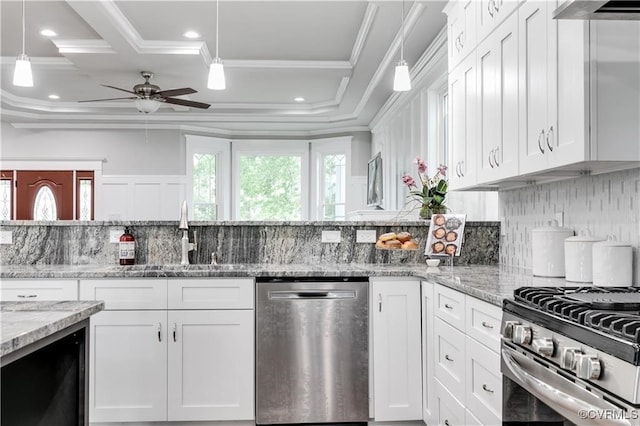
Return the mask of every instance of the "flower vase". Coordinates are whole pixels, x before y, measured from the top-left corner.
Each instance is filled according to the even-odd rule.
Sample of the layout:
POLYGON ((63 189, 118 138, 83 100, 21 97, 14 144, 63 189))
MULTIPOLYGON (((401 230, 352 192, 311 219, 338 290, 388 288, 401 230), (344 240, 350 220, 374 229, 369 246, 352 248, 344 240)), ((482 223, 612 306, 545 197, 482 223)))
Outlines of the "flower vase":
POLYGON ((420 219, 429 220, 430 220, 433 214, 444 214, 447 212, 447 208, 444 206, 438 206, 430 207, 427 205, 423 204, 419 212, 419 215, 420 219))

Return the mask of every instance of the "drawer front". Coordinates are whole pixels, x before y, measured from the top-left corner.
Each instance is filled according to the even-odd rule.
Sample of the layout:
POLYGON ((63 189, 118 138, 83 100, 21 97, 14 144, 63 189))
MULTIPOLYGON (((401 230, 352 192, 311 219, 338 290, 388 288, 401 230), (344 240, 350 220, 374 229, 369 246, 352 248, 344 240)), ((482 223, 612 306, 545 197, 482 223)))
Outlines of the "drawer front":
POLYGON ((435 286, 435 295, 434 293, 436 307, 435 314, 439 317, 459 330, 465 330, 465 295, 462 293, 452 289, 439 285, 435 286))
POLYGON ((465 302, 466 306, 466 334, 474 338, 495 352, 500 352, 500 328, 502 315, 502 311, 499 307, 480 300, 468 295, 465 302))
POLYGON ((466 426, 465 415, 465 407, 437 380, 435 380, 436 388, 437 407, 438 421, 438 425, 443 426, 466 426))
POLYGON ((167 279, 89 279, 91 280, 80 280, 80 300, 103 300, 105 303, 105 310, 132 310, 167 309, 167 279))
POLYGON ((168 286, 169 304, 169 309, 253 309, 254 305, 254 280, 245 278, 211 278, 207 279, 183 279, 169 280, 168 286))
POLYGON ((440 318, 436 318, 434 323, 436 356, 435 361, 435 377, 455 395, 464 400, 465 388, 465 337, 463 333, 444 322, 440 318))
POLYGON ((467 336, 466 341, 467 370, 466 375, 466 407, 484 424, 498 424, 502 411, 502 376, 500 370, 500 358, 498 354, 488 349, 478 342, 467 336))
POLYGON ((32 280, 12 279, 10 280, 0 280, 0 300, 5 301, 25 301, 48 300, 78 300, 78 280, 60 280, 42 279, 32 280))

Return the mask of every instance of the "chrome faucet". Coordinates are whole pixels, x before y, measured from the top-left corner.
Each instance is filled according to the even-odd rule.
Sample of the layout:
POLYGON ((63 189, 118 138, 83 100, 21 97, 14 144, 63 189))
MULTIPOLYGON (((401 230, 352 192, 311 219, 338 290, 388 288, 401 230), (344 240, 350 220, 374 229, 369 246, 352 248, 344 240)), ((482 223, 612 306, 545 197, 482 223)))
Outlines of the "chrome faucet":
POLYGON ((179 230, 183 230, 183 234, 181 240, 181 265, 189 265, 188 252, 197 250, 197 235, 195 229, 193 232, 193 243, 189 242, 188 231, 188 224, 187 203, 188 202, 184 201, 182 206, 179 224, 179 230))

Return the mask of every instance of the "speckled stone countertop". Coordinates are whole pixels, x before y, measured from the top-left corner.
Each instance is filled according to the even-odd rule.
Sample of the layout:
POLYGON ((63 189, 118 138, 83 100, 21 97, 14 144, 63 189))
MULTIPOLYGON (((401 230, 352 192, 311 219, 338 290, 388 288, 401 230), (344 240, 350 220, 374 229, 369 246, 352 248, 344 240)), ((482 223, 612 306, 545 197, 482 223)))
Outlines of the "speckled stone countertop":
POLYGON ((515 288, 526 286, 578 286, 561 278, 547 278, 533 277, 531 270, 498 265, 475 265, 429 268, 425 265, 415 264, 285 264, 223 264, 219 265, 137 265, 130 266, 104 265, 13 265, 1 267, 0 278, 64 278, 68 279, 165 277, 169 278, 236 277, 340 277, 358 276, 377 277, 416 277, 452 288, 501 307, 503 299, 511 297, 515 288))
POLYGON ((0 356, 7 355, 56 332, 79 322, 100 311, 104 308, 104 303, 100 301, 62 301, 14 302, 2 301, 0 305, 1 340, 0 347, 0 356))

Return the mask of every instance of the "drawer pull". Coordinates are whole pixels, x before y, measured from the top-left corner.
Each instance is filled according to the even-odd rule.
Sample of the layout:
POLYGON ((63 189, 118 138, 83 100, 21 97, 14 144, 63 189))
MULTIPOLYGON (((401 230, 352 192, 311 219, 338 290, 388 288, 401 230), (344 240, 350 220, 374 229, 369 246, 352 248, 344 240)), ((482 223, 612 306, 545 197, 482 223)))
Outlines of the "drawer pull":
POLYGON ((175 322, 173 325, 173 333, 172 331, 173 337, 173 341, 176 342, 177 342, 177 335, 176 337, 177 329, 177 325, 175 322))
POLYGON ((161 342, 162 342, 161 333, 161 323, 158 323, 157 331, 158 341, 161 342))
POLYGON ((452 310, 453 308, 453 306, 449 304, 444 304, 444 307, 447 309, 452 310))
POLYGON ((37 294, 30 294, 26 295, 22 294, 18 294, 17 297, 20 298, 36 298, 37 296, 37 294))
POLYGON ((444 357, 447 361, 452 362, 455 360, 448 355, 444 355, 446 356, 444 357))
POLYGON ((492 390, 489 388, 488 388, 486 384, 483 384, 482 387, 483 390, 489 393, 494 393, 494 390, 492 390))
POLYGON ((448 420, 446 419, 445 418, 444 425, 446 426, 450 426, 450 424, 448 420))
POLYGON ((483 320, 482 325, 483 327, 491 329, 495 328, 490 324, 484 321, 483 320))

